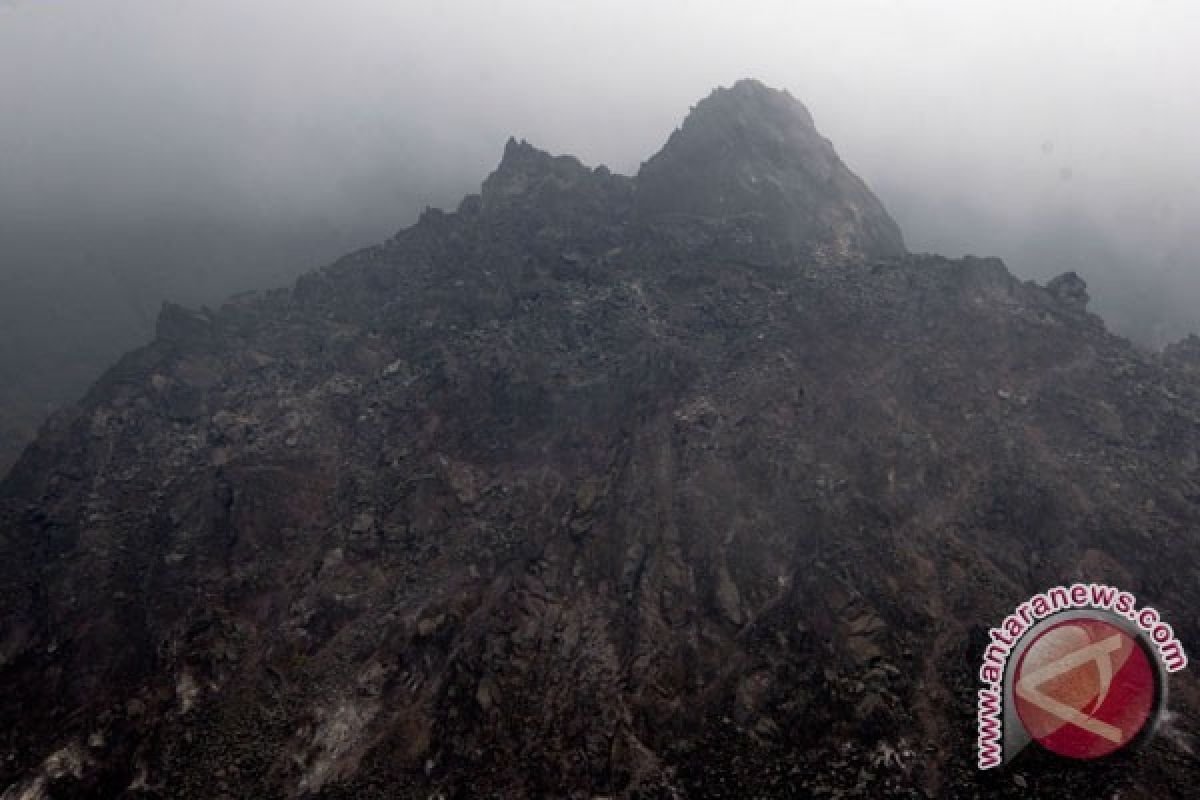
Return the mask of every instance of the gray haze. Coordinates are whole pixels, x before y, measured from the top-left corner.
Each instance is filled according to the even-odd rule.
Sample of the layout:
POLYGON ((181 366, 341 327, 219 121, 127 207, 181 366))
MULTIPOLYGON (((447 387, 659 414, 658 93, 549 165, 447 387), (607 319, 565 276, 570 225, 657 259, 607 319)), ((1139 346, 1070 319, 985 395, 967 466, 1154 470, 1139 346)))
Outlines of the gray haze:
MULTIPOLYGON (((146 338, 163 298, 207 304, 244 288, 273 285, 410 223, 424 205, 452 206, 493 167, 509 134, 628 173, 657 149, 692 104, 715 87, 749 76, 789 90, 808 105, 822 131, 891 209, 913 250, 1001 255, 1022 276, 1043 280, 1069 268, 1083 274, 1110 326, 1153 347, 1200 326, 1200 232, 1199 4, 1188 2, 677 2, 435 2, 235 0, 0 0, 0 417, 14 407, 25 421, 74 396, 120 351, 146 338)), ((28 435, 28 423, 0 420, 0 451, 5 437, 28 435)))

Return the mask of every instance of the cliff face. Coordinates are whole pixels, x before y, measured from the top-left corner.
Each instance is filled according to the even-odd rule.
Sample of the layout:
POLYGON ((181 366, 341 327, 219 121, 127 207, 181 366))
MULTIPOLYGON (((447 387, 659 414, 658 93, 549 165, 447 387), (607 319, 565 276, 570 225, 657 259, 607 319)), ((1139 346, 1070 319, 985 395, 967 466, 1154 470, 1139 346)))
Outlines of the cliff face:
MULTIPOLYGON (((1072 277, 1045 288, 1015 280, 998 260, 906 255, 895 223, 818 135, 798 102, 748 82, 703 101, 661 152, 630 179, 510 140, 499 168, 453 214, 429 210, 416 226, 278 291, 242 296, 214 312, 164 308, 154 343, 123 358, 78 406, 53 419, 0 487, 0 782, 8 797, 765 797, 1021 794, 1011 771, 982 777, 974 771, 974 683, 980 632, 1036 590, 1079 577, 1122 585, 1163 610, 1185 646, 1200 639, 1197 551, 1200 381, 1184 347, 1158 360, 1107 334, 1072 277)), ((1145 751, 1086 766, 1025 753, 1014 770, 1043 797, 1183 795, 1196 767, 1174 738, 1156 737, 1145 751)), ((1197 686, 1188 671, 1172 678, 1171 701, 1182 730, 1197 725, 1197 686)))

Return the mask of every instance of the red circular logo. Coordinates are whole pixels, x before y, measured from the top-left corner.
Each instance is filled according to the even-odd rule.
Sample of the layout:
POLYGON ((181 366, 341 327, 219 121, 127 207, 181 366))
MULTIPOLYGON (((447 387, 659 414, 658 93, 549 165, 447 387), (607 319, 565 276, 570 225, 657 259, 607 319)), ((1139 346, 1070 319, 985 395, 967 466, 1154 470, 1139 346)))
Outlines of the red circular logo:
POLYGON ((1089 759, 1105 756, 1129 743, 1141 732, 1155 707, 1157 692, 1156 675, 1143 646, 1130 634, 1114 624, 1095 618, 1075 618, 1052 625, 1036 636, 1017 662, 1013 696, 1017 714, 1030 736, 1051 751, 1070 758, 1089 759))

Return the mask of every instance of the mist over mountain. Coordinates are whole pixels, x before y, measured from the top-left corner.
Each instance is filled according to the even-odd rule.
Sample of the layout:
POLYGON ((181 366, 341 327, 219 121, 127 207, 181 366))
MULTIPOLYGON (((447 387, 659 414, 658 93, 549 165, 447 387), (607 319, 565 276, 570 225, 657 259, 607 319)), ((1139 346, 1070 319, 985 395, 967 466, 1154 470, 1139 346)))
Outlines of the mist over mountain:
POLYGON ((747 79, 704 97, 633 176, 511 138, 478 193, 299 279, 291 287, 247 293, 216 309, 162 308, 150 344, 127 353, 75 404, 54 415, 0 485, 0 783, 15 798, 374 797, 1004 797, 1032 787, 1039 797, 1186 797, 1195 780, 1186 734, 1200 724, 1200 687, 1191 671, 1171 678, 1172 735, 1091 763, 1027 750, 1003 773, 975 769, 975 679, 988 628, 1021 598, 1068 579, 1118 584, 1153 600, 1185 643, 1197 640, 1200 449, 1200 344, 1194 339, 1158 355, 1133 346, 1088 311, 1088 286, 1071 271, 1041 285, 1014 277, 999 259, 911 254, 895 221, 791 95, 747 79))
POLYGON ((496 161, 496 144, 512 134, 630 174, 677 120, 675 111, 739 75, 753 74, 802 96, 904 230, 911 251, 1001 256, 1017 275, 1044 281, 1068 268, 1085 276, 1097 311, 1115 331, 1155 349, 1196 329, 1200 294, 1193 220, 1200 212, 1195 164, 1200 160, 1193 86, 1198 8, 1186 1, 1139 4, 1008 2, 967 8, 951 3, 766 3, 749 10, 719 3, 587 4, 465 2, 450 7, 351 0, 335 8, 264 0, 250 5, 223 0, 166 5, 145 0, 48 1, 0 3, 0 377, 0 468, 10 462, 48 412, 74 399, 127 348, 148 340, 161 301, 217 304, 241 289, 278 286, 352 248, 383 239, 429 206, 451 208, 496 161))

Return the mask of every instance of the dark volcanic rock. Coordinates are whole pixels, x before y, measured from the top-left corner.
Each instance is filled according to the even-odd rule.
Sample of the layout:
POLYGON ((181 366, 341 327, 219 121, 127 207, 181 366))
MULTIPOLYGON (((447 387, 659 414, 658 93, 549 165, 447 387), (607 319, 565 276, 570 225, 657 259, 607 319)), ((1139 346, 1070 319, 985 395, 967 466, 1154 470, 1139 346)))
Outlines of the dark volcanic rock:
POLYGON ((1085 309, 1090 299, 1085 282, 1072 270, 1054 277, 1047 285, 1047 290, 1062 302, 1081 310, 1085 309))
POLYGON ((775 91, 754 80, 742 80, 729 89, 721 88, 699 103, 659 153, 644 164, 637 177, 639 211, 650 220, 679 215, 724 219, 744 215, 764 222, 761 232, 778 245, 788 245, 815 259, 834 259, 855 256, 882 257, 903 255, 905 250, 900 230, 874 195, 840 160, 829 141, 819 134, 807 109, 785 92, 775 91))
MULTIPOLYGON (((635 180, 509 142, 499 169, 454 214, 431 210, 413 228, 277 291, 244 296, 209 314, 165 308, 156 342, 125 357, 78 406, 53 419, 0 487, 0 781, 13 797, 757 797, 1184 796, 1194 784, 1195 762, 1171 737, 1097 765, 1021 755, 1022 790, 1010 773, 982 776, 974 770, 974 681, 980 631, 1033 592, 1072 578, 1120 583, 1160 609, 1186 645, 1200 640, 1197 551, 1200 383, 1190 367, 1136 352, 1065 294, 1015 280, 998 260, 905 255, 892 221, 817 135, 799 104, 754 83, 709 98, 635 180)), ((1188 671, 1171 681, 1176 727, 1195 730, 1198 687, 1188 671)))

